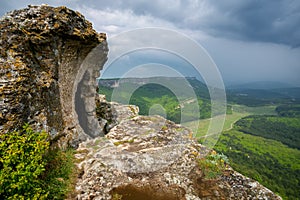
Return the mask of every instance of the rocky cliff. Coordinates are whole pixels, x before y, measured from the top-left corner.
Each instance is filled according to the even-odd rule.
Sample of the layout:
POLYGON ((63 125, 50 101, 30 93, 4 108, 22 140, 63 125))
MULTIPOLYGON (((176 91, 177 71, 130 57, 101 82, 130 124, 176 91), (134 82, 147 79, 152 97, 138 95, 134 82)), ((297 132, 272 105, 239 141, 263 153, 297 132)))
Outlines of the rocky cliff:
POLYGON ((78 178, 73 196, 74 199, 132 199, 153 199, 158 200, 189 199, 281 199, 273 193, 256 182, 234 171, 228 165, 221 176, 208 180, 198 162, 210 151, 195 141, 190 130, 158 116, 138 116, 138 107, 107 102, 102 96, 96 95, 96 88, 95 79, 107 58, 107 47, 105 34, 99 34, 94 31, 91 24, 80 14, 64 7, 55 8, 45 5, 41 6, 30 6, 25 9, 10 12, 0 20, 0 110, 0 134, 5 134, 11 131, 18 130, 24 123, 28 123, 36 130, 46 130, 52 137, 53 142, 63 147, 70 145, 78 148, 76 154, 77 164, 79 171, 78 178))
POLYGON ((0 135, 18 129, 27 122, 38 130, 45 130, 50 133, 53 139, 61 141, 60 145, 64 145, 68 142, 73 146, 90 137, 94 137, 103 134, 100 130, 95 111, 96 78, 99 72, 107 58, 106 34, 96 33, 91 24, 79 13, 63 7, 54 8, 46 5, 40 6, 30 6, 25 9, 13 11, 1 18, 0 23, 0 108, 0 135))

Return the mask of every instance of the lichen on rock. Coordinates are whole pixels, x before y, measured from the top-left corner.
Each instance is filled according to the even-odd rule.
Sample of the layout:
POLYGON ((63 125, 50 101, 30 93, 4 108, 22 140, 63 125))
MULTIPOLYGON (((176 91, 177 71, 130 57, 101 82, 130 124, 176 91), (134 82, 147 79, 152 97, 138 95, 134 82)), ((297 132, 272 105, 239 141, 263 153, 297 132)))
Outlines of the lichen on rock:
MULTIPOLYGON (((87 110, 91 107, 95 108, 95 100, 86 108, 75 110, 75 101, 85 104, 90 98, 95 98, 96 90, 96 78, 99 72, 107 58, 107 52, 106 35, 102 33, 98 34, 92 27, 91 23, 86 20, 82 15, 63 6, 54 8, 46 5, 30 6, 24 9, 12 11, 1 18, 0 25, 0 135, 18 129, 27 122, 37 130, 45 130, 51 133, 53 139, 60 140, 62 145, 70 144, 74 147, 87 138, 101 133, 87 133, 82 126, 83 122, 78 121, 77 114, 79 112, 80 119, 88 123, 96 123, 95 111, 87 110), (87 90, 81 91, 86 86, 87 90)), ((87 124, 87 130, 95 124, 87 124)))
POLYGON ((214 179, 205 179, 202 170, 198 164, 198 160, 203 158, 209 151, 206 147, 199 144, 193 139, 190 130, 182 126, 167 120, 159 116, 137 116, 130 118, 126 118, 117 125, 111 129, 109 133, 104 137, 98 138, 81 143, 77 151, 76 157, 78 161, 78 166, 80 173, 76 186, 77 199, 120 199, 127 200, 140 199, 155 200, 176 199, 180 200, 221 199, 282 199, 261 185, 257 182, 242 175, 234 171, 228 165, 226 170, 221 176, 214 179))

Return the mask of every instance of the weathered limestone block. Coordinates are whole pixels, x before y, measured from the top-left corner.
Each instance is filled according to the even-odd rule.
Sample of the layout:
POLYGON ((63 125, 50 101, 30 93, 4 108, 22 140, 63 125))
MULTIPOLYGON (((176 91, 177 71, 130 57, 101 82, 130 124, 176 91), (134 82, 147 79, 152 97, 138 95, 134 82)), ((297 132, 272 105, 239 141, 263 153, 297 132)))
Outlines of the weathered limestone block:
POLYGON ((269 199, 280 200, 281 198, 257 182, 242 175, 234 171, 228 166, 223 175, 214 179, 205 179, 197 161, 207 154, 209 150, 191 138, 192 134, 190 130, 158 116, 136 116, 136 117, 124 119, 117 126, 113 127, 105 137, 100 137, 81 143, 77 151, 76 157, 78 161, 78 167, 80 171, 74 195, 74 199, 117 199, 121 197, 125 199, 171 200, 191 200, 210 199, 215 200, 226 199, 269 199))
POLYGON ((53 139, 60 140, 60 144, 66 145, 68 141, 73 147, 88 137, 92 137, 103 134, 99 131, 94 131, 100 128, 95 113, 96 78, 107 57, 107 46, 105 34, 99 34, 93 29, 91 24, 79 13, 64 7, 52 7, 44 5, 41 6, 30 6, 24 9, 10 12, 0 19, 0 25, 0 135, 12 131, 17 130, 26 123, 30 124, 37 130, 45 130, 51 133, 53 139))

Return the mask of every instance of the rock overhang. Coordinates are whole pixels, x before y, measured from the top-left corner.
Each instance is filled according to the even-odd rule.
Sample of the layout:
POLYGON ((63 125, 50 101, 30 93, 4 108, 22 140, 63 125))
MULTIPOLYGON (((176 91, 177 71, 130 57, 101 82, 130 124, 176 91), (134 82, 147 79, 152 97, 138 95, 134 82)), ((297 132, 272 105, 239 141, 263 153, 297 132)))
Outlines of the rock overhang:
POLYGON ((90 129, 99 129, 95 111, 90 113, 91 107, 95 108, 95 100, 90 104, 90 98, 95 98, 97 85, 96 80, 100 70, 107 59, 108 50, 105 33, 98 33, 93 29, 92 24, 79 13, 62 6, 58 7, 52 7, 47 5, 35 6, 29 5, 28 8, 12 11, 3 16, 0 21, 1 33, 0 43, 1 47, 0 54, 0 89, 1 93, 0 100, 1 113, 0 118, 0 130, 1 134, 17 130, 26 123, 32 124, 36 131, 45 130, 51 134, 53 139, 59 141, 60 145, 69 145, 75 146, 87 138, 104 134, 100 131, 94 132, 90 129), (88 86, 89 90, 81 90, 88 86), (76 110, 76 106, 83 107, 76 110))

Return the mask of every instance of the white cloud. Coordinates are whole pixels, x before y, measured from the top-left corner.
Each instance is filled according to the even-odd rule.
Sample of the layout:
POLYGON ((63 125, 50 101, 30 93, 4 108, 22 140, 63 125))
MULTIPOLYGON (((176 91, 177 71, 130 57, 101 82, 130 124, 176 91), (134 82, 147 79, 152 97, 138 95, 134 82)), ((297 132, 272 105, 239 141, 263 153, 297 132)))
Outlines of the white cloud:
POLYGON ((130 30, 138 28, 151 27, 164 27, 173 28, 174 26, 173 24, 167 21, 160 19, 154 17, 149 15, 136 15, 133 11, 128 9, 124 10, 116 10, 108 9, 100 10, 92 8, 85 6, 81 7, 77 7, 79 11, 84 14, 87 19, 93 22, 94 27, 97 31, 104 32, 108 33, 108 35, 112 36, 121 32, 130 30))

